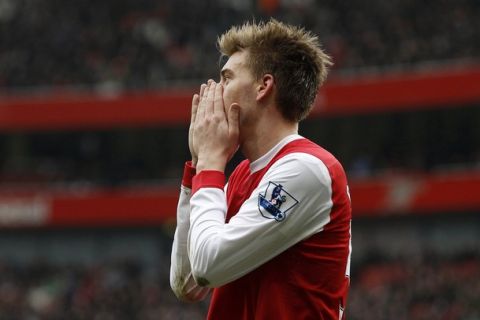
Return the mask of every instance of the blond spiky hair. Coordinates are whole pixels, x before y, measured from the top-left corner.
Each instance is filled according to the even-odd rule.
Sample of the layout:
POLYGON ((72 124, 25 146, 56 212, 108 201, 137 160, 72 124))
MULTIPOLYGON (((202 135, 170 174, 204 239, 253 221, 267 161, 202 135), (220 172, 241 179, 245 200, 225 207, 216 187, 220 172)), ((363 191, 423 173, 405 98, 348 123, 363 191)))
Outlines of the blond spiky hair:
POLYGON ((247 64, 254 76, 259 79, 266 74, 274 75, 277 90, 276 102, 285 118, 297 122, 303 120, 309 113, 313 105, 318 89, 327 77, 328 69, 332 64, 331 58, 322 50, 318 38, 310 32, 302 28, 285 24, 274 19, 267 22, 247 22, 240 26, 234 26, 227 31, 218 38, 218 48, 223 55, 230 56, 238 51, 246 50, 249 56, 247 64))

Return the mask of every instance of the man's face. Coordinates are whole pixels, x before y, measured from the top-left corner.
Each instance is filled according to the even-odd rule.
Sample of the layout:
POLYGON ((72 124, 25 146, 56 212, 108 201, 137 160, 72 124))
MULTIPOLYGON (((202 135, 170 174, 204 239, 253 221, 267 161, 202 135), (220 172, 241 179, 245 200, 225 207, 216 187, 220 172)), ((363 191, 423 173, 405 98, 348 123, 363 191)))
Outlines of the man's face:
POLYGON ((224 105, 227 112, 233 102, 240 105, 240 129, 244 128, 255 117, 256 91, 256 82, 251 72, 248 68, 245 62, 248 57, 248 51, 238 51, 229 57, 228 61, 221 70, 221 82, 224 88, 223 93, 224 105))

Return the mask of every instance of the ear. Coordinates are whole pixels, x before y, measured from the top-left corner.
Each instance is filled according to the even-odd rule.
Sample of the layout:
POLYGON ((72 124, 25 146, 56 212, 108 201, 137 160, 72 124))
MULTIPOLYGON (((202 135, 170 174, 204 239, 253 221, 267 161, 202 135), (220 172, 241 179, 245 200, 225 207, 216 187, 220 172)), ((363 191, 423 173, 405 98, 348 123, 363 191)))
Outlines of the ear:
POLYGON ((263 100, 268 97, 273 95, 274 87, 274 79, 273 75, 269 74, 265 74, 260 80, 258 83, 257 88, 257 95, 256 100, 258 101, 263 100))

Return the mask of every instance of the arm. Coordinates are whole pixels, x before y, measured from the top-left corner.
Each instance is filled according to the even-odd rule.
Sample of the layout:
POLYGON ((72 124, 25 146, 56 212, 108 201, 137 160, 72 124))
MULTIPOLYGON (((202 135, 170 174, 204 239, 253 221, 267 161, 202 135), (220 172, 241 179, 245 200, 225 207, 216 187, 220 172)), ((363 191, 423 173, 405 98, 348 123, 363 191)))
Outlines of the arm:
POLYGON ((192 100, 191 118, 189 130, 188 143, 192 159, 191 161, 186 163, 184 168, 184 172, 177 210, 177 224, 172 246, 170 276, 170 284, 173 291, 179 299, 192 302, 204 299, 209 294, 210 290, 198 286, 193 277, 191 271, 190 262, 188 256, 188 244, 187 242, 190 225, 190 203, 192 183, 192 178, 195 174, 195 168, 198 160, 197 153, 194 147, 194 140, 193 133, 196 116, 199 104, 206 88, 206 84, 201 84, 199 94, 194 94, 192 100))
POLYGON ((221 187, 222 181, 222 173, 217 171, 203 171, 196 176, 193 181, 194 194, 191 198, 190 231, 188 238, 189 255, 193 276, 199 285, 210 287, 217 287, 237 279, 273 258, 293 245, 322 230, 330 220, 330 211, 332 207, 331 193, 331 180, 328 170, 320 160, 310 155, 302 153, 295 153, 284 157, 275 163, 267 172, 249 198, 241 207, 238 213, 226 225, 225 218, 227 208, 225 195, 221 187), (259 195, 274 185, 269 185, 270 181, 281 186, 288 194, 287 199, 281 208, 287 210, 285 219, 277 221, 259 205, 259 195))
POLYGON ((170 283, 172 290, 179 299, 187 301, 200 301, 206 297, 211 289, 199 287, 192 276, 189 258, 187 252, 187 241, 190 224, 190 205, 192 178, 195 172, 195 168, 193 168, 189 162, 185 166, 180 195, 177 210, 177 226, 175 232, 171 256, 170 283))

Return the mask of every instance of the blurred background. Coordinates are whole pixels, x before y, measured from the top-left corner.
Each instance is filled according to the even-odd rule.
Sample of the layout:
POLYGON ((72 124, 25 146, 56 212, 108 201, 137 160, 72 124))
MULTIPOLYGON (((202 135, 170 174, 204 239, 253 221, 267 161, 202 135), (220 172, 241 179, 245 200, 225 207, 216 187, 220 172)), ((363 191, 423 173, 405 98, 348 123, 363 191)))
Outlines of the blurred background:
MULTIPOLYGON (((179 0, 0 0, 0 319, 120 319, 204 319, 208 302, 186 305, 177 301, 169 289, 168 276, 177 197, 184 162, 189 159, 187 133, 191 96, 207 78, 218 79, 219 57, 215 44, 216 37, 234 24, 272 17, 302 26, 318 34, 326 51, 333 56, 335 65, 325 86, 320 90, 312 115, 302 124, 299 132, 333 152, 344 165, 349 178, 353 208, 353 247, 351 289, 346 310, 348 319, 480 319, 480 4, 479 0, 392 1, 237 0, 197 1, 179 0)), ((238 154, 230 167, 242 160, 238 154)))

